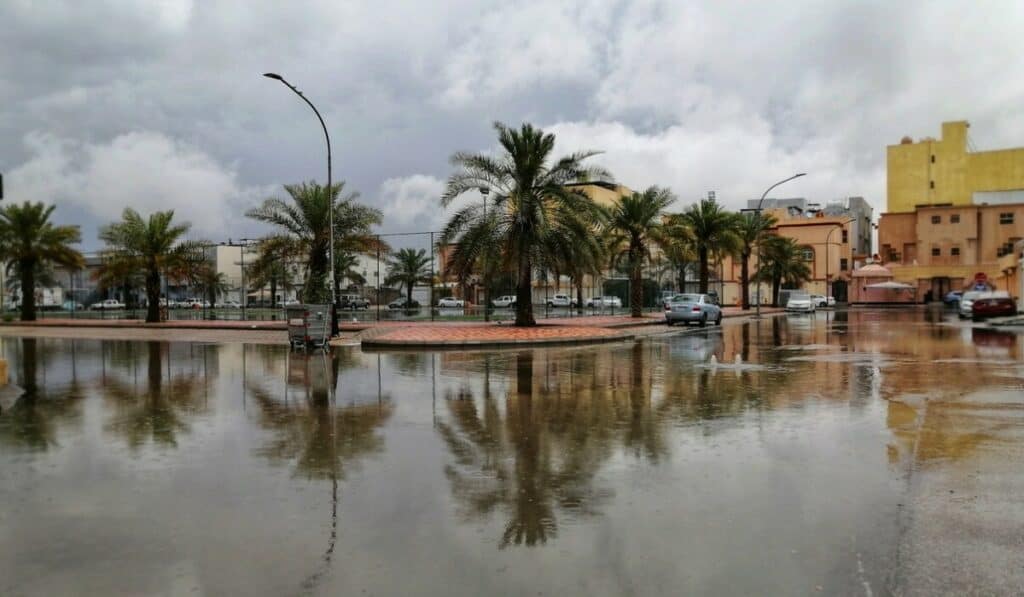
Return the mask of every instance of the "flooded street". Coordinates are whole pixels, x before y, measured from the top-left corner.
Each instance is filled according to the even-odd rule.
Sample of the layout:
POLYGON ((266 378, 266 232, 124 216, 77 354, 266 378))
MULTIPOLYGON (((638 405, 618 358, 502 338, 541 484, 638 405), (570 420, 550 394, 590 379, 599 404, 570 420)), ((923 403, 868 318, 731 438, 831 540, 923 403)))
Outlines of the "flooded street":
POLYGON ((278 346, 1 338, 12 379, 26 394, 0 397, 0 595, 446 595, 844 595, 1017 594, 1024 578, 1024 336, 959 323, 944 312, 867 310, 769 318, 655 335, 633 343, 513 351, 369 353, 353 347, 303 357, 278 346))

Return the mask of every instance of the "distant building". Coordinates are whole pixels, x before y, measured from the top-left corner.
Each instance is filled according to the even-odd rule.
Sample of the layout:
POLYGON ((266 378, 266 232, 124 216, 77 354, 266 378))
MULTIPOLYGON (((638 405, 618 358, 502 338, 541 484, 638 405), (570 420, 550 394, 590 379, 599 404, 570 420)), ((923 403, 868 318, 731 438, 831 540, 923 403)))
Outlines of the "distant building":
POLYGON ((967 134, 968 122, 943 122, 941 140, 927 138, 915 143, 909 138, 888 148, 887 212, 879 220, 879 256, 896 280, 915 285, 919 299, 930 298, 937 300, 948 291, 964 289, 980 280, 992 282, 1004 277, 1005 256, 1015 252, 1015 246, 1024 236, 1024 148, 989 151, 971 151, 967 134))

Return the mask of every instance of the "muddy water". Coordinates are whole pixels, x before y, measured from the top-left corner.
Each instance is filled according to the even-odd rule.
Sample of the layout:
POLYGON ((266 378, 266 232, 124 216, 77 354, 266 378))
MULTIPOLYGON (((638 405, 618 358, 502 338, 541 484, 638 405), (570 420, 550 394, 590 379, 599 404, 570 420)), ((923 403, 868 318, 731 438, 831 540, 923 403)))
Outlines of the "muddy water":
POLYGON ((1010 594, 1022 585, 1024 385, 1021 337, 958 324, 939 312, 853 311, 770 319, 646 338, 640 342, 586 348, 460 353, 367 353, 347 348, 325 357, 292 355, 278 347, 2 338, 14 382, 26 391, 0 394, 0 595, 216 595, 367 594, 384 595, 931 594, 972 590, 1010 594))

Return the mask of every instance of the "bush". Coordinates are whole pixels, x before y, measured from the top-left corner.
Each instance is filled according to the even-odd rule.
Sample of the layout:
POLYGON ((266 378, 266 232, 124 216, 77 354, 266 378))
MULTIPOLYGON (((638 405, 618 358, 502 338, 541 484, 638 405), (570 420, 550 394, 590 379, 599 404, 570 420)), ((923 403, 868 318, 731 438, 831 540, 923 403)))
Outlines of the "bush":
POLYGON ((9 313, 5 313, 4 315, 3 313, 3 321, 7 323, 11 323, 14 319, 14 315, 9 313))

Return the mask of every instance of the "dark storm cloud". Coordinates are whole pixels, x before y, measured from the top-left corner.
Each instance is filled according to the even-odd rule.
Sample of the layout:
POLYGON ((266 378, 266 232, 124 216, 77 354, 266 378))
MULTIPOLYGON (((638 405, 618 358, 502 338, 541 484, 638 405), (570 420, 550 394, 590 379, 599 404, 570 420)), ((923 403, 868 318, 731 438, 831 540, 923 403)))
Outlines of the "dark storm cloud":
POLYGON ((454 0, 441 2, 247 2, 170 0, 85 2, 13 0, 0 4, 0 101, 0 167, 8 176, 8 196, 57 202, 60 215, 93 225, 115 216, 128 203, 147 210, 173 206, 205 235, 240 236, 257 230, 237 214, 286 182, 323 178, 323 148, 317 123, 304 105, 278 84, 258 76, 269 69, 283 73, 317 102, 333 133, 336 174, 387 212, 389 230, 437 228, 445 216, 435 202, 453 150, 485 150, 493 146, 492 120, 532 121, 560 133, 561 149, 603 148, 602 162, 630 186, 670 185, 687 201, 712 188, 732 206, 793 170, 812 173, 789 192, 821 199, 863 194, 880 207, 884 202, 884 146, 905 135, 936 135, 941 120, 969 118, 977 146, 1024 145, 1024 120, 1018 110, 1024 86, 1010 71, 1020 52, 1021 9, 1009 2, 979 11, 974 3, 791 2, 760 5, 736 1, 697 3, 626 1, 487 3, 454 0))

